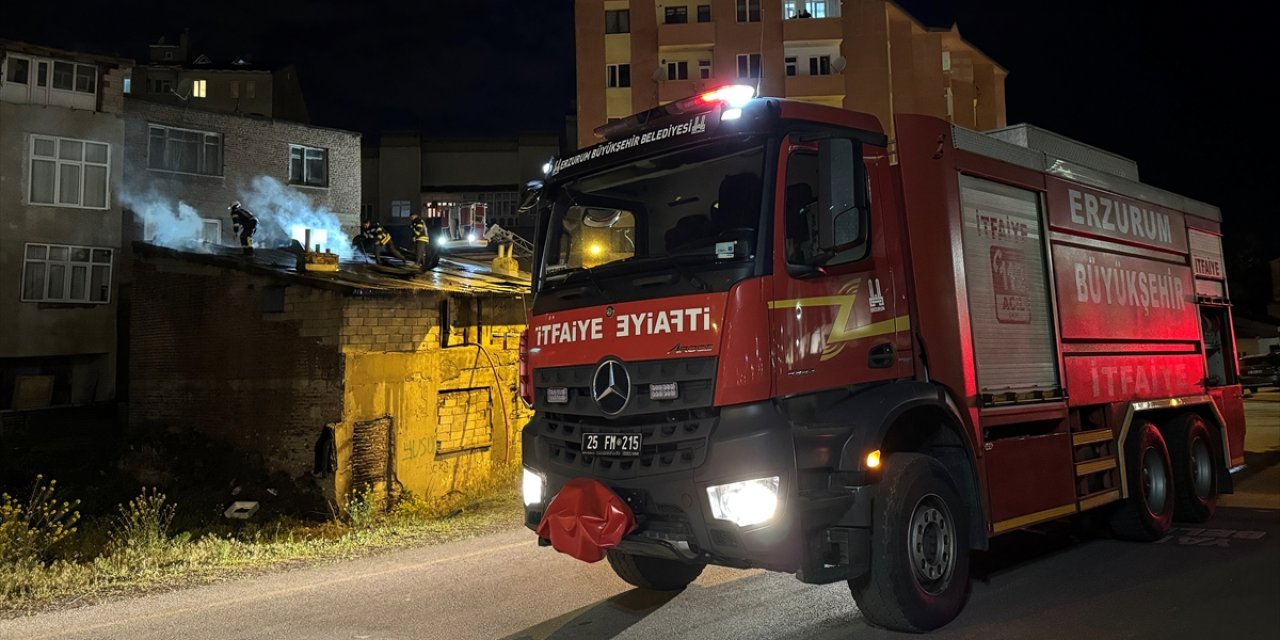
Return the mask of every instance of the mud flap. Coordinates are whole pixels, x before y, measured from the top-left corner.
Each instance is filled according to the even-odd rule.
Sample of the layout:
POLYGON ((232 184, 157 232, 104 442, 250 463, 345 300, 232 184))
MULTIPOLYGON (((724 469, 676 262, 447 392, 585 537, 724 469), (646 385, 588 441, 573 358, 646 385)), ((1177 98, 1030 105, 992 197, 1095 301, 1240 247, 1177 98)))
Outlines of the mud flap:
POLYGON ((637 527, 635 516, 626 503, 605 485, 588 478, 576 478, 565 485, 549 504, 536 530, 539 539, 547 539, 557 551, 587 562, 597 562, 605 557, 606 553, 637 527))

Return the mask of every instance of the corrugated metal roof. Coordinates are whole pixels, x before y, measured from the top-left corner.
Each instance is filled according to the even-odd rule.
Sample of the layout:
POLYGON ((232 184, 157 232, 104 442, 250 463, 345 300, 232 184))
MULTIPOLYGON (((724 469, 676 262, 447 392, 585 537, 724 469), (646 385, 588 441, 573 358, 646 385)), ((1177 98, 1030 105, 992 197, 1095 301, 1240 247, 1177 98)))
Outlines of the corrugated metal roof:
POLYGON ((283 249, 256 249, 253 256, 243 256, 239 248, 206 244, 198 249, 180 250, 135 241, 134 251, 139 260, 145 262, 150 258, 163 258, 232 269, 276 278, 298 285, 338 291, 352 295, 403 295, 421 292, 439 292, 488 295, 523 295, 529 293, 530 275, 522 271, 518 278, 494 272, 483 261, 449 256, 443 257, 436 269, 423 273, 407 272, 403 275, 379 270, 369 261, 343 261, 336 272, 298 272, 297 267, 297 253, 283 249))

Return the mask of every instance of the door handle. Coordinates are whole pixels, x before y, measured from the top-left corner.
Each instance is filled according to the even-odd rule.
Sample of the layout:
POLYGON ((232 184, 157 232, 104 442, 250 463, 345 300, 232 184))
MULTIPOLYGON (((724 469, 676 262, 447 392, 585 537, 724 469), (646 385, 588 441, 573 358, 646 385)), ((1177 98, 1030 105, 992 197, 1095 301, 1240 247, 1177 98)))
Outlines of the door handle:
POLYGON ((868 355, 868 368, 888 368, 892 366, 894 362, 894 349, 892 343, 883 343, 870 348, 868 355))

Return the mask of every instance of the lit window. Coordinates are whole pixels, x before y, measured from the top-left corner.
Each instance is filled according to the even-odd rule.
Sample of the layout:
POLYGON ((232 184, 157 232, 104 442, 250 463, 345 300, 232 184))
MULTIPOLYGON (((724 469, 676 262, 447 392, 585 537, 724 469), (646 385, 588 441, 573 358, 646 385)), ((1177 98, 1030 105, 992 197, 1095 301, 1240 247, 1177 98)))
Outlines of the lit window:
POLYGON ((324 187, 328 186, 328 166, 327 150, 323 149, 291 144, 289 148, 289 183, 324 187))
POLYGON ((25 244, 25 254, 21 301, 26 302, 63 302, 101 304, 110 302, 110 291, 113 249, 106 248, 60 245, 32 244, 25 244))
POLYGON ((192 88, 192 96, 198 98, 207 98, 207 80, 194 80, 192 88))
POLYGON ((109 145, 104 143, 46 136, 32 135, 31 139, 28 193, 30 203, 58 206, 99 209, 106 209, 108 205, 108 184, 110 172, 109 145))
POLYGON ((123 93, 127 95, 131 94, 132 78, 132 69, 125 71, 124 75, 123 84, 123 93))
POLYGON ((217 133, 195 130, 176 128, 152 124, 149 128, 148 169, 204 175, 222 175, 222 136, 217 133))

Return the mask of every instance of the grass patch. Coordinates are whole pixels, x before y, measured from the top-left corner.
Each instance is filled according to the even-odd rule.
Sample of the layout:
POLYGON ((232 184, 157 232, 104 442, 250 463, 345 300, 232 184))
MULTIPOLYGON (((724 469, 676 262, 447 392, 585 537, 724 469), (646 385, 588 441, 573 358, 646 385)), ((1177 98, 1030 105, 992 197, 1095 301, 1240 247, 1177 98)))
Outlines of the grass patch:
POLYGON ((205 584, 291 566, 355 558, 407 546, 444 543, 508 529, 521 521, 522 512, 517 490, 511 481, 495 482, 468 495, 453 495, 429 502, 406 495, 389 507, 378 503, 370 493, 354 498, 344 518, 320 523, 281 518, 263 523, 247 522, 231 532, 225 526, 205 532, 168 534, 175 507, 154 489, 117 508, 115 516, 96 520, 75 530, 67 523, 71 513, 59 502, 53 502, 52 488, 36 492, 38 514, 54 515, 48 532, 37 518, 28 517, 30 503, 3 495, 6 511, 0 512, 0 618, 10 618, 51 609, 100 602, 122 596, 205 584), (6 535, 11 533, 21 552, 6 553, 6 535))

